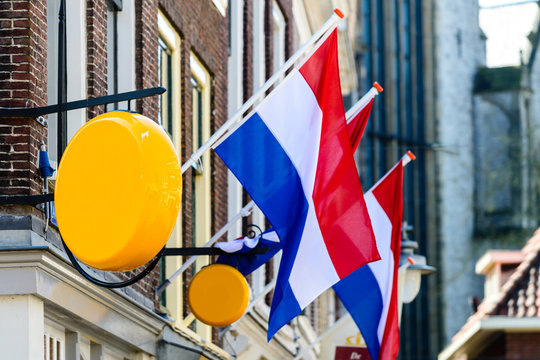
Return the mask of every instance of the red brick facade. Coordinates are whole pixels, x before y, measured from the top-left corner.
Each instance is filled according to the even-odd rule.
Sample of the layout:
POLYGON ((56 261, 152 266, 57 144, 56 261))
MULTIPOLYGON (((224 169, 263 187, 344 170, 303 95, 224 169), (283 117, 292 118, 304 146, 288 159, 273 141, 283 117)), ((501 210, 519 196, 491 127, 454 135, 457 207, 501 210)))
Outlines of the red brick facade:
MULTIPOLYGON (((89 0, 87 3, 86 19, 87 41, 87 76, 88 80, 87 89, 87 93, 88 97, 95 97, 107 95, 107 0, 89 0)), ((104 107, 95 107, 87 109, 88 120, 104 112, 104 107)))
MULTIPOLYGON (((46 83, 47 76, 46 61, 46 16, 46 0, 40 0, 35 1, 5 1, 0 4, 0 107, 26 107, 41 106, 47 104, 46 83)), ((9 195, 35 194, 40 193, 42 182, 37 170, 37 156, 41 142, 46 139, 46 129, 31 118, 2 118, 0 122, 0 194, 9 195)))

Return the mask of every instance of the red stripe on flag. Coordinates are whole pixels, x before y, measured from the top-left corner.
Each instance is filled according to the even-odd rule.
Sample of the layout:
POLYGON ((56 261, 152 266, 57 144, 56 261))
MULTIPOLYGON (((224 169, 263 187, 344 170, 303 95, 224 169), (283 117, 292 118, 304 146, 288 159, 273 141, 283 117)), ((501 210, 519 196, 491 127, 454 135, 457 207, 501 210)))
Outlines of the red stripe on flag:
POLYGON ((393 281, 392 293, 384 332, 379 354, 379 359, 396 359, 399 348, 399 325, 397 305, 397 291, 398 273, 401 245, 402 199, 403 168, 402 161, 399 161, 397 165, 380 181, 372 191, 374 196, 392 223, 392 237, 391 246, 394 258, 393 281))
POLYGON ((319 154, 313 193, 312 195, 321 232, 331 259, 339 277, 343 278, 361 266, 373 261, 380 259, 377 249, 374 235, 354 161, 345 120, 345 116, 340 84, 337 51, 337 31, 335 30, 299 70, 312 90, 323 113, 319 154))
POLYGON ((369 103, 364 106, 360 111, 347 125, 347 127, 351 143, 353 155, 356 150, 358 146, 363 134, 368 121, 369 117, 372 107, 374 99, 371 99, 369 103))

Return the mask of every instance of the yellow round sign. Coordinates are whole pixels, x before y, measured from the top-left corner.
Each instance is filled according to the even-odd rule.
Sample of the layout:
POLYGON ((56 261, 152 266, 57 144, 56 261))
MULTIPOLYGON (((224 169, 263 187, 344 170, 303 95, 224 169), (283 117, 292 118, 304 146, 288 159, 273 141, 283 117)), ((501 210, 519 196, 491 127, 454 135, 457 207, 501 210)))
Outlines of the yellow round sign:
POLYGON ((168 136, 159 125, 142 115, 118 111, 103 114, 86 123, 72 138, 65 151, 59 165, 55 190, 55 208, 58 225, 65 242, 76 257, 89 266, 102 270, 119 271, 131 270, 143 265, 154 257, 166 243, 177 219, 181 198, 181 172, 178 157, 168 136))
POLYGON ((188 289, 188 303, 195 317, 204 323, 212 326, 223 327, 231 324, 239 319, 244 313, 248 305, 249 299, 249 288, 246 280, 242 274, 232 266, 221 264, 214 264, 204 268, 193 277, 188 289))

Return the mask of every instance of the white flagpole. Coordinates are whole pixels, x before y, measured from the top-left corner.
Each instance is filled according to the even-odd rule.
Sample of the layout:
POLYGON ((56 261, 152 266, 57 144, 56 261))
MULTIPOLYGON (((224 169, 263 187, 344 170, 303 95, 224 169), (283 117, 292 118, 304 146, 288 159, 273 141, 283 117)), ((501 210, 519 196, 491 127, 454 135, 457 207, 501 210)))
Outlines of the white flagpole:
MULTIPOLYGON (((407 151, 407 153, 403 155, 401 159, 399 160, 402 160, 402 165, 404 168, 407 164, 416 159, 416 157, 411 151, 407 151)), ((368 192, 370 191, 379 185, 386 177, 392 170, 395 166, 398 166, 399 162, 395 165, 381 178, 368 190, 368 192)))
POLYGON ((242 115, 272 86, 293 66, 295 62, 327 32, 334 29, 338 23, 344 16, 338 9, 335 9, 333 14, 326 22, 308 41, 283 64, 277 72, 264 83, 262 87, 245 102, 206 142, 182 165, 181 170, 182 174, 193 164, 238 121, 242 119, 242 115))
POLYGON ((360 99, 347 111, 345 115, 347 123, 348 124, 359 112, 362 109, 376 96, 380 94, 384 89, 376 82, 374 82, 372 88, 360 99))

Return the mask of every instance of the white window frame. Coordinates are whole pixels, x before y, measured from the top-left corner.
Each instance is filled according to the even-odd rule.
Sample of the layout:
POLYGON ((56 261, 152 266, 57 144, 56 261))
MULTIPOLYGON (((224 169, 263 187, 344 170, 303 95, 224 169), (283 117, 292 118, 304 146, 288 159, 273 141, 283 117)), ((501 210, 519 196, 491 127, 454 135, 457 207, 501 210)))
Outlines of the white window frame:
MULTIPOLYGON (((175 147, 177 154, 181 159, 181 100, 180 96, 182 75, 180 67, 181 53, 181 39, 178 33, 174 29, 169 21, 161 11, 158 11, 157 18, 159 39, 164 42, 170 52, 171 60, 172 81, 166 94, 172 94, 170 98, 172 102, 171 107, 172 113, 171 117, 172 121, 172 134, 169 134, 175 147)), ((173 319, 179 320, 183 320, 183 306, 184 302, 182 277, 180 276, 167 288, 166 292, 162 293, 165 298, 166 307, 173 319)), ((177 248, 182 247, 182 214, 179 212, 175 226, 168 240, 166 247, 177 248)), ((168 278, 182 265, 182 257, 165 257, 165 277, 168 278)))
MULTIPOLYGON (((68 71, 66 95, 67 101, 73 101, 87 98, 87 43, 86 20, 86 1, 66 1, 66 28, 70 30, 66 32, 66 67, 68 71)), ((47 88, 48 104, 57 104, 58 62, 58 14, 61 0, 47 0, 47 88)), ((55 169, 58 162, 57 155, 57 121, 56 114, 48 114, 48 149, 52 165, 55 169)), ((66 112, 67 122, 67 129, 65 129, 68 141, 86 121, 86 109, 79 109, 66 112)), ((56 178, 56 171, 52 178, 56 178)))

